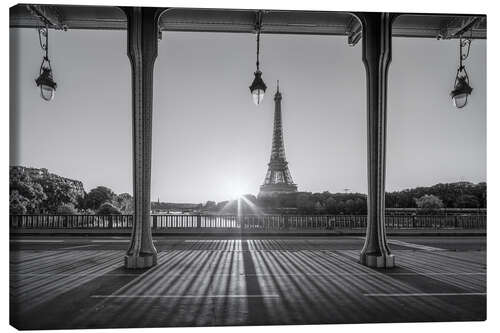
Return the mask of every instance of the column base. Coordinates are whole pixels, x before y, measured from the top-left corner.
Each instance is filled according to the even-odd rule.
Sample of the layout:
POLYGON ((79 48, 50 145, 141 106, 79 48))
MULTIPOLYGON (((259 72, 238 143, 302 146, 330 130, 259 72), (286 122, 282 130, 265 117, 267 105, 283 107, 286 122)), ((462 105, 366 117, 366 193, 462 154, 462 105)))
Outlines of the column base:
POLYGON ((157 255, 155 254, 149 254, 144 256, 126 255, 124 258, 125 268, 128 269, 146 269, 155 266, 157 263, 157 255))
POLYGON ((395 256, 391 254, 379 256, 367 254, 360 254, 360 263, 368 267, 375 268, 391 268, 395 267, 395 256))

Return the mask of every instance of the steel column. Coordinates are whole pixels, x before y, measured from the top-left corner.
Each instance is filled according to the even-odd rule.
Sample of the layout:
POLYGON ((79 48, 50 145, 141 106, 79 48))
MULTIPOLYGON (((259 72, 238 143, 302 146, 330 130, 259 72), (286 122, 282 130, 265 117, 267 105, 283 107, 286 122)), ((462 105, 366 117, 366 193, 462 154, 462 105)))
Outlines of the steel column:
POLYGON ((395 257, 391 253, 387 243, 385 225, 385 182, 386 160, 386 100, 388 68, 391 61, 391 38, 392 22, 396 16, 388 13, 355 13, 354 15, 360 20, 362 27, 362 57, 366 72, 367 94, 367 110, 368 172, 367 225, 365 242, 360 254, 360 262, 365 266, 380 268, 390 268, 395 266, 395 257))
POLYGON ((131 269, 142 269, 154 266, 157 262, 157 252, 153 243, 150 221, 151 158, 152 136, 153 71, 157 52, 158 18, 163 10, 158 8, 136 7, 122 7, 127 17, 127 52, 131 63, 132 85, 133 144, 133 185, 134 207, 133 226, 130 244, 125 256, 125 267, 131 269))

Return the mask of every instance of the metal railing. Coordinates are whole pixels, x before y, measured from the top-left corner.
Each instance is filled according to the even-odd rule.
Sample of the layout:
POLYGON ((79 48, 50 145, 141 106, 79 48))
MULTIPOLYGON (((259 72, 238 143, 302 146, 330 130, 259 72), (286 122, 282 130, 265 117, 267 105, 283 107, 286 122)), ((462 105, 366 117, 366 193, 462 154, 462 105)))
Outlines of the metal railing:
MULTIPOLYGON (((151 226, 153 230, 191 230, 195 229, 204 230, 215 229, 223 231, 240 230, 251 231, 305 231, 309 230, 322 231, 349 229, 366 229, 367 216, 363 215, 244 215, 240 216, 234 215, 151 215, 151 226)), ((103 229, 131 229, 133 224, 133 215, 10 215, 10 229, 84 229, 88 230, 103 229)), ((437 215, 396 215, 394 216, 386 216, 386 228, 391 229, 486 229, 486 215, 457 215, 453 216, 437 215)))
POLYGON ((107 228, 111 229, 122 228, 131 228, 133 224, 133 215, 10 215, 10 228, 17 229, 25 228, 26 229, 100 229, 107 228))

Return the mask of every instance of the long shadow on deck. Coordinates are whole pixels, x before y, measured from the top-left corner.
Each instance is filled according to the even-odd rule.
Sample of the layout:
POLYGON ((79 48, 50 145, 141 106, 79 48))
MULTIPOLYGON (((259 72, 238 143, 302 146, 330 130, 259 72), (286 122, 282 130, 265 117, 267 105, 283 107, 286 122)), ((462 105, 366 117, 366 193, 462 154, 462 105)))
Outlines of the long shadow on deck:
POLYGON ((258 279, 256 268, 251 252, 248 245, 248 240, 242 238, 241 242, 242 256, 245 276, 246 292, 250 297, 247 297, 248 317, 248 322, 252 325, 264 324, 270 322, 262 296, 263 292, 258 279))
MULTIPOLYGON (((34 294, 43 299, 43 304, 23 309, 17 304, 11 302, 11 324, 20 329, 102 328, 230 325, 342 323, 461 320, 483 320, 485 311, 486 297, 452 298, 431 297, 403 298, 364 296, 375 293, 405 293, 456 292, 468 286, 473 290, 480 290, 486 280, 476 275, 451 274, 445 275, 441 273, 463 271, 470 272, 482 269, 482 264, 465 263, 460 259, 436 253, 402 251, 398 253, 400 267, 394 270, 374 270, 358 264, 358 251, 352 250, 343 251, 315 250, 307 243, 278 240, 222 240, 186 242, 172 250, 159 253, 158 267, 143 271, 130 271, 116 265, 121 263, 122 255, 113 252, 103 254, 97 264, 93 252, 55 253, 50 261, 47 254, 32 253, 23 258, 24 266, 17 269, 25 274, 20 276, 12 288, 24 296, 34 294), (68 273, 72 278, 44 277, 44 273, 68 273), (68 286, 56 296, 52 287, 68 286), (85 279, 74 273, 91 273, 85 279), (437 275, 422 274, 429 271, 437 275), (279 296, 266 298, 266 294, 279 296)), ((14 260, 11 265, 20 264, 14 260)))
MULTIPOLYGON (((91 296, 97 294, 111 294, 146 272, 148 270, 130 270, 120 267, 97 277, 84 284, 70 290, 34 308, 24 312, 22 306, 15 303, 16 300, 11 297, 10 302, 10 324, 16 328, 22 330, 57 329, 75 329, 81 327, 75 327, 73 322, 74 318, 80 315, 84 309, 92 308, 95 304, 95 300, 91 296)), ((91 326, 85 326, 84 328, 94 328, 91 326)))

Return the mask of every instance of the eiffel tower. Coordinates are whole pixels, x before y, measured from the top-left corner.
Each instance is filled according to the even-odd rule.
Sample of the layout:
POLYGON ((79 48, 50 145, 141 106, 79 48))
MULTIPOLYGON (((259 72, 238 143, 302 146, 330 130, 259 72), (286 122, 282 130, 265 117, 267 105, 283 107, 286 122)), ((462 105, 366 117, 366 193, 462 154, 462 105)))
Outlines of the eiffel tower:
POLYGON ((286 161, 283 137, 282 121, 281 104, 282 96, 279 90, 279 82, 278 80, 277 91, 274 97, 275 104, 274 123, 272 146, 272 150, 267 172, 264 183, 260 188, 259 197, 271 196, 275 194, 297 192, 297 185, 293 183, 292 177, 288 167, 288 162, 286 161))

